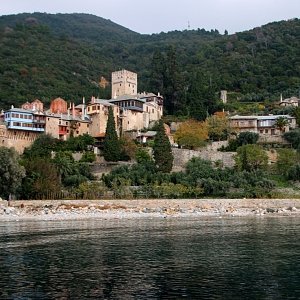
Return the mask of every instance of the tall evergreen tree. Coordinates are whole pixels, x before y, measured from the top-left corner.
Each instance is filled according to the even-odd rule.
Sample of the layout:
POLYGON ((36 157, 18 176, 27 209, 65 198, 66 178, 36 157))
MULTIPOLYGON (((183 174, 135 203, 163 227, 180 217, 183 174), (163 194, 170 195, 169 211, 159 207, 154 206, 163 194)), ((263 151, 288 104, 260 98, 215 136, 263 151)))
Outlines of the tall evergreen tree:
POLYGON ((162 120, 160 120, 158 125, 157 132, 157 133, 154 140, 153 153, 156 166, 158 170, 165 173, 169 173, 171 171, 173 163, 173 159, 174 159, 171 148, 170 142, 165 132, 165 130, 164 125, 162 120))
POLYGON ((115 125, 115 121, 112 107, 109 107, 109 111, 106 129, 106 131, 104 143, 103 155, 106 161, 118 161, 120 158, 121 148, 119 139, 116 130, 115 125))

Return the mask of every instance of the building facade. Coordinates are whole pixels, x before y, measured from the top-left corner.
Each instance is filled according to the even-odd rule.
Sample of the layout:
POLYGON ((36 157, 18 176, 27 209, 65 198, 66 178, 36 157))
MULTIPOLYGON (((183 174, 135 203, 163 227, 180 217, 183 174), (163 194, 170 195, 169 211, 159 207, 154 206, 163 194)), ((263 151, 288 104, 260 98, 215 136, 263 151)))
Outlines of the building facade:
POLYGON ((283 133, 287 132, 291 129, 296 128, 296 120, 294 117, 287 115, 270 115, 266 116, 234 116, 230 117, 230 125, 237 133, 249 131, 247 132, 253 132, 259 134, 259 140, 262 142, 278 142, 282 141, 282 137, 283 133), (278 128, 276 125, 277 118, 285 118, 288 122, 288 124, 282 128, 278 128))
POLYGON ((114 98, 125 95, 136 95, 137 93, 137 74, 133 72, 129 71, 123 69, 123 70, 113 72, 112 75, 111 85, 112 91, 111 97, 114 98))

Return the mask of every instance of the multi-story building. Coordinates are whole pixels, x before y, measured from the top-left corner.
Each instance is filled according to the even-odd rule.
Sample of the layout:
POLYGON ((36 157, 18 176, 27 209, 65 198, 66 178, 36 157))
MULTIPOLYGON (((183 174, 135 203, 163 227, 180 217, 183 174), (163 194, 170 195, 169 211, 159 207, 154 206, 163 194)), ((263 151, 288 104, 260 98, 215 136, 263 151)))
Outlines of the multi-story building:
POLYGON ((287 132, 291 129, 296 127, 296 120, 294 117, 287 115, 279 115, 257 116, 239 116, 238 115, 230 117, 230 126, 238 132, 244 132, 248 131, 251 132, 258 133, 261 141, 270 142, 274 141, 279 143, 283 133, 287 132), (276 120, 279 118, 286 118, 288 124, 283 128, 279 128, 276 125, 276 120))
POLYGON ((89 134, 90 130, 90 120, 87 118, 82 118, 77 116, 73 116, 69 114, 46 114, 46 125, 45 132, 58 139, 65 140, 72 136, 74 137, 85 134, 89 134))
POLYGON ((2 144, 7 147, 13 147, 19 152, 23 152, 25 147, 29 147, 32 143, 41 133, 45 132, 45 117, 44 113, 36 111, 28 110, 17 108, 12 108, 4 113, 4 126, 2 126, 2 144))
POLYGON ((126 95, 136 95, 137 93, 137 74, 133 72, 129 71, 123 69, 123 70, 113 72, 112 75, 111 88, 112 86, 112 98, 115 98, 119 96, 126 95))
POLYGON ((24 130, 34 132, 44 132, 45 130, 45 117, 44 113, 35 111, 22 109, 18 108, 12 108, 4 113, 4 120, 7 124, 7 128, 13 130, 24 130))
POLYGON ((101 99, 97 99, 93 97, 91 100, 91 102, 87 105, 86 112, 90 120, 89 134, 93 137, 99 139, 103 138, 105 137, 106 127, 108 117, 108 113, 109 107, 112 107, 113 109, 114 116, 116 128, 119 133, 120 127, 120 110, 118 106, 114 105, 107 100, 101 99))
POLYGON ((122 131, 136 131, 141 130, 150 126, 154 122, 158 121, 162 117, 163 113, 163 96, 157 95, 150 93, 141 93, 143 94, 129 95, 125 95, 117 97, 114 99, 109 100, 109 102, 119 107, 120 109, 120 118, 121 120, 120 125, 122 131))

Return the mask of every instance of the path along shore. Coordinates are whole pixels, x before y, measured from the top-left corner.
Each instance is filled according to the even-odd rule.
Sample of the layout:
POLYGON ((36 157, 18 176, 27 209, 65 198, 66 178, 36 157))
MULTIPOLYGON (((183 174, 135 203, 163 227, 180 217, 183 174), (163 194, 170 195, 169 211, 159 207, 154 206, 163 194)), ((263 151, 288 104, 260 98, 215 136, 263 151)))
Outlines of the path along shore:
POLYGON ((45 220, 73 220, 97 218, 108 219, 126 219, 152 217, 164 218, 173 217, 216 217, 224 216, 233 217, 256 216, 300 216, 300 199, 155 199, 123 200, 50 200, 0 201, 0 221, 45 220))

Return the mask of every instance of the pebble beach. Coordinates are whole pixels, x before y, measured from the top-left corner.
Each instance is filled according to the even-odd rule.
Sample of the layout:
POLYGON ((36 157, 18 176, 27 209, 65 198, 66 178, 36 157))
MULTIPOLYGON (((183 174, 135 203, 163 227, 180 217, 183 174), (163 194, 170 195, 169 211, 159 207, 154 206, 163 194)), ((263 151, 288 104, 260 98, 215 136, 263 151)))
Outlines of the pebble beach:
POLYGON ((4 201, 0 201, 0 221, 18 221, 33 220, 37 221, 48 220, 77 220, 94 218, 101 219, 121 219, 144 218, 152 218, 215 217, 240 217, 255 216, 259 217, 270 216, 300 216, 300 199, 187 199, 142 199, 140 200, 56 200, 4 201))

